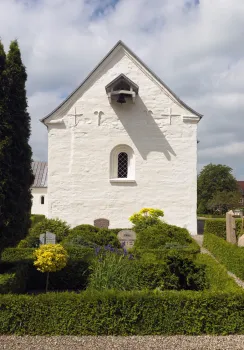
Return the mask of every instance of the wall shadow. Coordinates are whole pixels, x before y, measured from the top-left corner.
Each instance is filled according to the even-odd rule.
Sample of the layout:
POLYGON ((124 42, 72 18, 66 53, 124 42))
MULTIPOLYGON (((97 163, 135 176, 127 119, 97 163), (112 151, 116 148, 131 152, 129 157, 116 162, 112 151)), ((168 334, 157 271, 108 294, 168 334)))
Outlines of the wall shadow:
POLYGON ((171 156, 176 156, 176 154, 164 135, 162 131, 157 124, 150 111, 147 111, 147 107, 138 95, 134 104, 130 101, 128 101, 124 104, 120 104, 115 101, 112 102, 111 105, 115 113, 138 150, 143 159, 147 159, 148 154, 151 152, 156 152, 163 153, 167 159, 167 160, 171 161, 171 156))

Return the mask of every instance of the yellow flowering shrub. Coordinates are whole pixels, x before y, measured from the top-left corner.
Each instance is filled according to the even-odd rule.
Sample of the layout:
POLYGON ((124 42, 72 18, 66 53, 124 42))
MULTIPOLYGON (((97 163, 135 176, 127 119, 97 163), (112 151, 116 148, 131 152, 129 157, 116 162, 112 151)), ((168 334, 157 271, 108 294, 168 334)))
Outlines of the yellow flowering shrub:
POLYGON ((151 222, 152 224, 155 223, 160 220, 159 218, 164 216, 164 214, 163 210, 151 208, 142 208, 138 213, 134 213, 129 219, 134 225, 137 225, 147 221, 148 223, 151 222))
POLYGON ((40 271, 44 273, 45 272, 54 272, 58 271, 62 269, 66 266, 68 258, 68 255, 66 251, 61 244, 47 244, 43 245, 39 248, 34 251, 34 255, 36 259, 34 262, 34 266, 40 271))

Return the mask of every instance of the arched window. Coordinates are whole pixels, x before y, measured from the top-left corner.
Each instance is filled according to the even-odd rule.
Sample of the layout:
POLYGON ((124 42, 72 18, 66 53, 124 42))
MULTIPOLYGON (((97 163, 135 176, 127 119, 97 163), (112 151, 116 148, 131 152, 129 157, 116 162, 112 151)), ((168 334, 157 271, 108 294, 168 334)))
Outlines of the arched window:
POLYGON ((41 196, 41 203, 43 206, 44 202, 44 196, 41 196))
POLYGON ((118 145, 111 151, 110 160, 110 181, 113 182, 122 182, 120 181, 134 182, 135 180, 135 166, 134 153, 131 147, 127 145, 118 145))
POLYGON ((118 178, 127 178, 128 174, 128 154, 125 152, 120 152, 118 155, 118 178))

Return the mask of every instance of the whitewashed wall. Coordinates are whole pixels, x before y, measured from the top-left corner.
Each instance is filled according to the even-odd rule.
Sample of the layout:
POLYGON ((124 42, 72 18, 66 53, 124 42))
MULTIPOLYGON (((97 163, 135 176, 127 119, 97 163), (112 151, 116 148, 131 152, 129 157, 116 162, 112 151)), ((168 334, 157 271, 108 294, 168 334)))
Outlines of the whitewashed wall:
POLYGON ((153 207, 163 209, 165 213, 165 220, 169 223, 185 227, 193 234, 197 234, 196 213, 197 146, 197 123, 194 115, 181 106, 140 65, 120 49, 111 60, 107 60, 101 67, 102 71, 96 73, 70 100, 67 106, 54 115, 54 119, 65 122, 58 124, 48 124, 48 139, 49 147, 48 164, 49 168, 48 187, 48 217, 58 217, 68 222, 73 226, 84 223, 93 224, 94 219, 101 218, 106 218, 110 220, 110 227, 130 227, 129 216, 144 207, 153 207), (135 183, 111 183, 109 179, 110 152, 118 144, 125 144, 131 146, 135 155, 135 183), (139 94, 135 104, 129 103, 121 105, 117 103, 110 105, 104 87, 121 73, 123 73, 139 86, 139 94), (188 120, 184 120, 184 116, 189 116, 188 120))
POLYGON ((47 192, 47 188, 32 188, 32 196, 33 196, 32 200, 32 204, 31 213, 34 214, 42 214, 46 216, 47 216, 48 212, 48 203, 47 192), (41 196, 44 196, 44 204, 41 204, 41 196))

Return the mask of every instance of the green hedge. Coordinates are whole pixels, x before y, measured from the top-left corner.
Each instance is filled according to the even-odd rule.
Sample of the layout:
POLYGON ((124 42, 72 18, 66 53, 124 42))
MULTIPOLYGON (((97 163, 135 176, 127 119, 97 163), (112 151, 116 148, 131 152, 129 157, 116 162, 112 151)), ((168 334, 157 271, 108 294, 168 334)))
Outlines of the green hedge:
POLYGON ((27 265, 22 265, 17 268, 10 269, 8 273, 0 274, 0 294, 13 293, 22 293, 25 291, 27 278, 28 269, 27 265))
MULTIPOLYGON (((204 234, 206 233, 210 233, 222 238, 226 239, 226 219, 222 218, 224 219, 208 219, 205 221, 204 230, 204 234)), ((236 235, 239 237, 241 234, 241 219, 236 219, 236 235)))
POLYGON ((209 291, 214 291, 218 293, 221 291, 224 292, 230 291, 228 292, 239 291, 243 290, 236 283, 233 278, 228 275, 225 267, 217 262, 214 258, 207 254, 199 254, 196 259, 195 262, 197 264, 204 265, 205 269, 205 275, 209 291))
POLYGON ((35 296, 13 295, 0 295, 0 334, 37 335, 155 335, 164 334, 168 335, 179 334, 198 335, 203 334, 244 334, 244 292, 226 293, 214 293, 185 291, 181 292, 168 291, 160 293, 138 292, 115 292, 111 291, 91 294, 86 292, 78 293, 49 293, 35 296))
MULTIPOLYGON (((69 247, 67 250, 69 257, 67 266, 59 272, 50 273, 50 289, 61 290, 67 290, 71 289, 76 290, 81 290, 86 288, 90 271, 89 270, 89 262, 94 256, 94 250, 90 248, 79 248, 69 247)), ((16 271, 17 276, 21 276, 21 271, 29 271, 25 275, 21 277, 21 283, 18 277, 19 284, 21 284, 21 291, 41 289, 41 290, 45 288, 45 283, 46 275, 36 270, 36 269, 33 265, 34 258, 33 256, 34 248, 6 248, 2 254, 1 261, 3 265, 5 264, 16 271)), ((13 288, 13 293, 15 293, 17 289, 13 288)))
POLYGON ((226 266, 227 270, 235 274, 241 279, 244 280, 244 247, 239 247, 224 240, 222 238, 216 237, 216 235, 208 233, 205 233, 204 236, 203 246, 211 252, 216 258, 219 262, 226 266))

